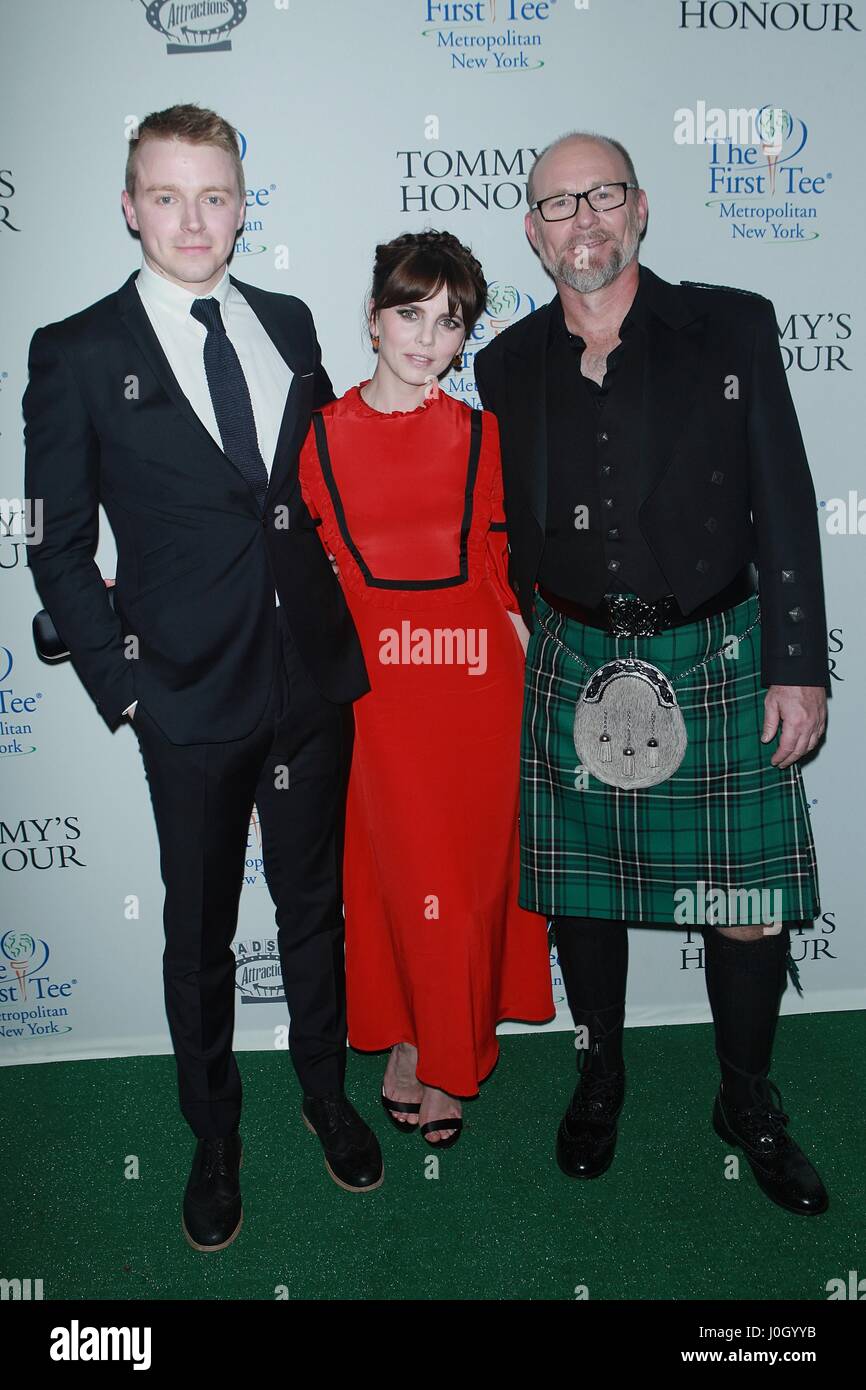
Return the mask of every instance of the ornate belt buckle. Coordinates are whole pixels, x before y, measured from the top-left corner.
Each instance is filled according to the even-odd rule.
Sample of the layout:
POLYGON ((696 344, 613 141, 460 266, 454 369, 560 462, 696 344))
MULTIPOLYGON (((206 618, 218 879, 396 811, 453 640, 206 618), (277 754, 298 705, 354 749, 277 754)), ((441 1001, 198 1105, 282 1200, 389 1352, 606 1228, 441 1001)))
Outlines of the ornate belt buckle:
POLYGON ((604 596, 608 609, 610 634, 616 637, 647 637, 656 635, 661 630, 660 619, 660 605, 642 600, 639 596, 608 594, 604 596))

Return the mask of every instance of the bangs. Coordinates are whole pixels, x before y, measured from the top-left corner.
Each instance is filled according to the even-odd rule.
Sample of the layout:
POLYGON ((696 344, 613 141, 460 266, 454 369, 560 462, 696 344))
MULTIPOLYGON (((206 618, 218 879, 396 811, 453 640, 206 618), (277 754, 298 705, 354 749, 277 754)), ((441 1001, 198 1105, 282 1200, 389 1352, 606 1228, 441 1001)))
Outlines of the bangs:
POLYGON ((391 272, 378 303, 379 309, 390 308, 431 299, 444 287, 447 293, 448 311, 453 317, 459 311, 466 325, 473 321, 484 306, 477 307, 477 288, 464 268, 454 261, 447 265, 443 264, 443 257, 423 248, 419 248, 403 259, 391 272))

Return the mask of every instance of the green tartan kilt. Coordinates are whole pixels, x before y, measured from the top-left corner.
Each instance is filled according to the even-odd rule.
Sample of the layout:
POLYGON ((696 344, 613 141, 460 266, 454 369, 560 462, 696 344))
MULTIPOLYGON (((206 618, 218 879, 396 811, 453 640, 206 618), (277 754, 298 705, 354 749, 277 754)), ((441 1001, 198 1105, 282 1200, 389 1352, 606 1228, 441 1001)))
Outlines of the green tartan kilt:
MULTIPOLYGON (((680 890, 726 894, 762 889, 784 921, 813 919, 820 911, 814 845, 799 764, 780 770, 770 764, 780 736, 761 744, 765 691, 760 682, 760 622, 739 644, 738 657, 718 657, 674 686, 686 726, 688 746, 676 774, 653 787, 624 790, 604 784, 581 768, 573 740, 574 709, 588 675, 536 624, 528 644, 521 744, 520 841, 521 855, 520 906, 540 913, 674 924, 684 919, 675 914, 680 890)), ((594 669, 611 658, 631 654, 653 663, 672 678, 722 647, 727 637, 744 633, 758 613, 756 596, 720 614, 643 638, 617 638, 556 612, 536 593, 536 612, 556 635, 594 669)))

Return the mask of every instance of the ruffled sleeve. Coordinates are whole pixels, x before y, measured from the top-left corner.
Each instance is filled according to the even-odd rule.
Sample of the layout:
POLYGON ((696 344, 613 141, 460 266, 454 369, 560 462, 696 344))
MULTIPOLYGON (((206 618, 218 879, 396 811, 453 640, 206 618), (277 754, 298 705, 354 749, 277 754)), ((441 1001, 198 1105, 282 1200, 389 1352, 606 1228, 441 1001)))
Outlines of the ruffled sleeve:
POLYGON ((483 431, 484 451, 492 451, 493 456, 489 461, 491 479, 490 498, 490 518, 486 541, 486 555, 485 560, 487 577, 491 580, 505 608, 514 613, 520 613, 520 606, 508 580, 508 565, 509 553, 506 521, 497 417, 490 412, 484 411, 483 431))
POLYGON ((302 498, 308 510, 320 541, 329 560, 338 562, 337 576, 342 585, 345 576, 343 572, 347 553, 340 538, 328 489, 322 472, 314 426, 312 422, 299 455, 299 481, 302 498))

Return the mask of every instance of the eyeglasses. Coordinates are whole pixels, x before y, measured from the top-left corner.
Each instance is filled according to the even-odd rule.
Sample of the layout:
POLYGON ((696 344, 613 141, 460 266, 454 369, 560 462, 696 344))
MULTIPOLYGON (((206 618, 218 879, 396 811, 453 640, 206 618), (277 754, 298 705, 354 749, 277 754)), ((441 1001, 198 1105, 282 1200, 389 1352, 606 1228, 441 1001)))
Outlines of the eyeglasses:
POLYGON ((589 207, 596 212, 610 211, 622 206, 626 199, 627 189, 637 190, 639 185, 622 181, 600 185, 580 193, 560 193, 543 199, 531 205, 530 211, 538 210, 545 222, 553 222, 570 219, 576 214, 581 199, 585 198, 589 207))

